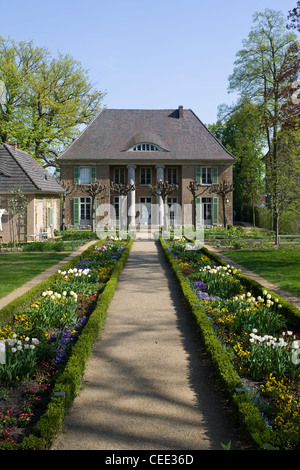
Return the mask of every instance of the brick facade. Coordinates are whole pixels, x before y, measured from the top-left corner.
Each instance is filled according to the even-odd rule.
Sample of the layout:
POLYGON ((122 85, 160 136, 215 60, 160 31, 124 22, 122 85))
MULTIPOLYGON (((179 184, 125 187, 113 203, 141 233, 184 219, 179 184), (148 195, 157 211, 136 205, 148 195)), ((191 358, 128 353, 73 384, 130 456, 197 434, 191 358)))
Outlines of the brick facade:
MULTIPOLYGON (((71 227, 75 226, 83 228, 91 225, 91 211, 88 196, 77 184, 81 178, 88 183, 90 177, 109 188, 111 182, 121 182, 130 183, 134 177, 135 191, 127 197, 128 204, 133 200, 137 206, 141 202, 147 204, 150 199, 152 204, 159 203, 158 197, 152 195, 148 183, 155 184, 159 179, 166 181, 171 176, 178 185, 178 190, 169 196, 181 206, 183 223, 185 205, 191 205, 193 198, 191 192, 187 189, 191 180, 201 182, 201 189, 197 202, 200 216, 204 221, 205 226, 219 226, 224 224, 222 199, 216 194, 210 192, 211 185, 225 181, 232 184, 232 169, 235 159, 208 130, 191 111, 180 108, 176 110, 149 111, 145 110, 104 110, 73 144, 59 158, 61 169, 61 181, 67 189, 65 208, 65 225, 71 227), (163 170, 158 169, 162 166, 163 170)), ((96 205, 111 204, 118 212, 118 195, 109 191, 109 195, 104 199, 97 198, 96 205)), ((232 224, 232 192, 226 199, 227 223, 232 224)), ((138 222, 139 206, 134 214, 138 222)))

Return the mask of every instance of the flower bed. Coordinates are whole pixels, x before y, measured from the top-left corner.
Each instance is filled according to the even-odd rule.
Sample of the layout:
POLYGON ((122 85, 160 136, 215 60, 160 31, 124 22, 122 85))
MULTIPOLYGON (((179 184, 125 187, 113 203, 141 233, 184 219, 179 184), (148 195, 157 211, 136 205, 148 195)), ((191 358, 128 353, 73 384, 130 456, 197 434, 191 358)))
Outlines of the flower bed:
POLYGON ((0 365, 0 449, 47 449, 59 431, 63 417, 79 389, 85 364, 104 319, 108 305, 115 289, 119 274, 127 258, 132 242, 117 240, 108 240, 94 246, 86 258, 78 259, 76 265, 60 271, 52 279, 52 283, 31 305, 17 312, 0 331, 1 346, 5 348, 5 363, 0 365), (67 379, 67 388, 60 392, 56 390, 66 381, 70 363, 73 375, 67 379), (76 357, 76 347, 81 349, 76 357), (60 414, 55 408, 59 403, 60 414), (72 388, 71 393, 66 390, 72 388))
POLYGON ((163 248, 177 275, 184 293, 196 317, 207 346, 233 399, 239 410, 247 430, 258 444, 263 447, 275 447, 281 449, 300 449, 300 389, 300 336, 297 330, 300 313, 288 308, 285 302, 261 287, 260 293, 255 283, 255 295, 249 290, 250 280, 247 285, 246 279, 237 269, 218 261, 217 256, 211 256, 207 250, 186 250, 186 242, 173 240, 161 241, 163 248))

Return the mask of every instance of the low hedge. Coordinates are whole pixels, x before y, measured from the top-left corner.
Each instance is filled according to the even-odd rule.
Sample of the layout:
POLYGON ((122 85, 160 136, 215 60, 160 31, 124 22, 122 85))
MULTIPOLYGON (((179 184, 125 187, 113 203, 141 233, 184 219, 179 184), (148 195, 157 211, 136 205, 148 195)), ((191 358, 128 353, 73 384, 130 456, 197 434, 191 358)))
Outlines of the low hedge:
POLYGON ((103 292, 99 295, 96 306, 82 332, 72 349, 71 355, 63 371, 56 381, 52 393, 51 398, 46 411, 36 425, 32 434, 24 438, 18 450, 45 450, 50 449, 56 438, 61 431, 64 418, 73 401, 78 393, 82 382, 82 378, 86 365, 87 361, 91 354, 94 343, 98 336, 106 317, 108 307, 113 296, 117 285, 120 274, 128 258, 134 239, 130 239, 121 257, 117 262, 103 292))
MULTIPOLYGON (((267 426, 258 409, 253 402, 243 390, 243 386, 240 378, 238 374, 235 370, 223 346, 217 338, 214 331, 212 323, 199 303, 199 299, 193 291, 189 282, 182 273, 180 268, 170 252, 163 239, 160 238, 162 248, 168 261, 171 266, 179 284, 188 307, 195 319, 205 346, 220 376, 225 388, 231 399, 237 411, 241 422, 246 432, 260 448, 267 447, 267 443, 271 442, 272 430, 267 426)), ((210 256, 208 250, 205 250, 205 255, 210 256)), ((215 257, 215 262, 219 262, 215 257)))
MULTIPOLYGON (((0 327, 8 323, 18 311, 25 309, 31 305, 41 295, 43 291, 47 290, 56 280, 59 274, 55 273, 50 276, 44 281, 33 287, 25 293, 14 300, 0 310, 0 327)), ((80 261, 87 257, 94 250, 95 246, 97 246, 103 242, 103 240, 99 240, 90 246, 81 254, 75 257, 70 261, 63 265, 62 269, 67 270, 75 266, 80 261)))
MULTIPOLYGON (((270 294, 272 298, 278 298, 279 302, 282 306, 282 312, 290 324, 295 326, 300 327, 300 310, 296 307, 281 297, 276 293, 264 287, 259 283, 251 278, 243 274, 239 274, 239 278, 241 282, 248 290, 252 292, 254 296, 262 296, 262 292, 265 290, 270 294)), ((227 263, 217 255, 211 252, 206 248, 202 246, 201 250, 206 256, 217 263, 217 264, 225 266, 227 263)))

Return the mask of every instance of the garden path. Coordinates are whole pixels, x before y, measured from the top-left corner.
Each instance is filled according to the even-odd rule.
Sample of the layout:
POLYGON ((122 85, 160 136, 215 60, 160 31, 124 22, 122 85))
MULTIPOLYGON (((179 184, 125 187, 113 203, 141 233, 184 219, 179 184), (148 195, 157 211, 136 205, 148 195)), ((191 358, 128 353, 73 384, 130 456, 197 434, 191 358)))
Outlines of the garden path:
MULTIPOLYGON (((89 247, 90 245, 95 243, 95 240, 89 242, 78 248, 65 258, 58 263, 52 266, 22 285, 22 286, 16 289, 6 296, 0 299, 0 309, 4 307, 12 301, 25 293, 33 287, 45 280, 50 276, 55 273, 65 264, 70 261, 75 257, 79 255, 89 247)), ((0 255, 0 262, 1 260, 1 253, 0 255)))
POLYGON ((180 295, 177 283, 158 243, 154 240, 139 239, 134 242, 128 261, 120 276, 117 289, 109 307, 107 318, 101 334, 95 344, 83 378, 83 387, 66 417, 62 430, 51 450, 214 450, 231 441, 231 449, 244 449, 249 448, 237 423, 196 331, 194 323, 180 295))
POLYGON ((247 269, 226 256, 219 252, 219 250, 211 246, 205 246, 209 251, 213 252, 218 256, 224 261, 229 264, 241 270, 242 274, 243 274, 255 280, 264 287, 277 294, 288 302, 292 304, 300 310, 300 298, 285 290, 281 288, 277 285, 271 282, 260 276, 254 272, 247 269))

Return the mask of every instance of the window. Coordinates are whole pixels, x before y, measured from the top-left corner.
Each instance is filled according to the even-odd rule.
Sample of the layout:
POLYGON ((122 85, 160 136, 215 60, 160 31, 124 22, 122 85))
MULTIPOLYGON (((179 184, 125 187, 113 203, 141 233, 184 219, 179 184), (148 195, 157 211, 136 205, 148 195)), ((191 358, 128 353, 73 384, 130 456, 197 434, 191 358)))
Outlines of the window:
POLYGON ((208 197, 198 197, 196 201, 196 212, 197 222, 200 226, 204 225, 218 225, 219 212, 218 205, 218 201, 219 203, 218 197, 206 198, 208 197))
POLYGON ((203 219, 205 224, 211 225, 212 223, 212 198, 207 198, 203 197, 202 200, 203 219))
POLYGON ((208 184, 208 185, 212 184, 212 168, 210 167, 202 167, 202 184, 208 184))
POLYGON ((80 198, 80 222, 82 225, 89 224, 90 224, 91 214, 91 199, 89 198, 80 198))
POLYGON ((151 179, 152 181, 151 174, 151 168, 141 168, 140 175, 140 184, 142 185, 151 184, 151 179))
POLYGON ((163 151, 161 148, 154 144, 148 143, 140 143, 128 150, 131 151, 142 151, 146 152, 159 151, 163 151))
POLYGON ((218 184, 218 167, 196 167, 196 181, 201 184, 206 185, 218 184))
POLYGON ((151 214, 152 202, 152 198, 150 197, 140 197, 140 210, 139 208, 140 214, 140 224, 146 225, 151 223, 151 214))
POLYGON ((88 168, 80 168, 80 177, 79 175, 80 183, 83 184, 90 184, 91 180, 91 168, 87 167, 88 168))
POLYGON ((53 225, 53 207, 46 207, 45 210, 44 218, 45 220, 45 230, 48 227, 52 227, 53 225))
POLYGON ((169 210, 169 217, 170 223, 176 223, 178 216, 178 202, 177 197, 168 197, 167 200, 167 202, 169 210))
POLYGON ((119 196, 115 196, 117 197, 114 197, 113 202, 115 212, 114 216, 115 214, 115 220, 118 220, 120 216, 120 200, 119 196))
POLYGON ((117 184, 124 184, 125 182, 125 168, 121 167, 116 167, 114 170, 114 182, 117 184))
POLYGON ((173 168, 169 167, 168 169, 167 167, 167 180, 169 184, 178 184, 178 177, 177 168, 173 168))
POLYGON ((74 167, 74 183, 81 184, 90 184, 95 181, 96 181, 96 167, 74 167))

